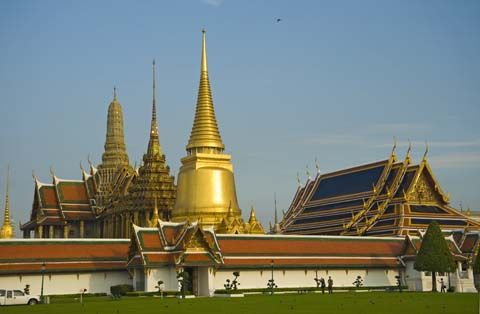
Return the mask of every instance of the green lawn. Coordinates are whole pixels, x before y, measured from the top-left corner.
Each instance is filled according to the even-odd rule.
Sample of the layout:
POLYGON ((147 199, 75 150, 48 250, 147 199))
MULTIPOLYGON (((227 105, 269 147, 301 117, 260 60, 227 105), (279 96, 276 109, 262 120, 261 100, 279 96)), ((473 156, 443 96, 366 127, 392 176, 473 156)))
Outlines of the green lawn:
POLYGON ((278 294, 273 296, 265 295, 253 295, 242 298, 202 298, 181 300, 173 298, 162 299, 151 297, 128 297, 116 302, 105 297, 95 297, 87 298, 84 306, 67 299, 58 300, 49 305, 0 307, 0 313, 19 313, 70 314, 81 313, 104 314, 148 314, 152 313, 187 314, 217 313, 242 314, 272 313, 276 314, 289 313, 318 313, 323 314, 332 313, 339 314, 343 313, 366 314, 384 313, 415 314, 425 313, 430 314, 456 313, 463 314, 478 313, 478 294, 466 294, 397 293, 368 292, 363 293, 337 293, 332 295, 310 294, 299 295, 295 294, 282 295, 278 294))

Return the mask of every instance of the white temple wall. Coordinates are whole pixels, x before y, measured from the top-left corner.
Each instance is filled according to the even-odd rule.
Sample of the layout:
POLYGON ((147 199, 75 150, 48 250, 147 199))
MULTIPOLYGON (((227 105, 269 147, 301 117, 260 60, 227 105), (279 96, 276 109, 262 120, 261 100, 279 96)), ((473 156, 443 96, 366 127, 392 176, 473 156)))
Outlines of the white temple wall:
MULTIPOLYGON (((84 273, 46 273, 44 277, 44 295, 71 294, 79 294, 81 289, 87 289, 87 293, 110 293, 110 287, 114 285, 123 284, 132 284, 132 280, 126 270, 121 271, 92 272, 84 273)), ((41 294, 41 284, 42 278, 41 274, 21 275, 4 275, 0 276, 0 287, 4 289, 17 289, 23 291, 25 285, 30 284, 30 294, 41 294)))
MULTIPOLYGON (((436 278, 437 282, 437 291, 441 290, 440 282, 442 278, 447 289, 449 286, 455 287, 455 292, 476 292, 474 285, 473 272, 471 267, 462 271, 460 262, 456 271, 450 274, 446 273, 442 276, 437 274, 436 278)), ((432 287, 432 276, 426 272, 420 272, 414 269, 414 261, 408 261, 406 264, 406 273, 405 280, 410 291, 431 291, 432 287)))
MULTIPOLYGON (((398 274, 398 270, 392 269, 337 269, 333 270, 297 269, 274 269, 273 274, 274 280, 278 287, 316 287, 315 279, 317 274, 318 278, 322 277, 327 281, 330 275, 334 282, 334 287, 354 287, 353 283, 358 276, 362 277, 364 286, 392 286, 396 285, 396 277, 398 274)), ((240 283, 239 289, 262 288, 266 288, 268 280, 272 278, 272 273, 271 269, 254 270, 255 269, 240 269, 240 276, 238 280, 240 283)), ((235 269, 219 270, 214 274, 214 285, 215 289, 223 289, 227 279, 232 280, 235 269)))
POLYGON ((154 291, 158 291, 158 288, 154 288, 158 285, 158 281, 163 281, 162 290, 167 291, 179 291, 179 285, 178 281, 176 277, 177 274, 174 267, 165 266, 165 267, 147 269, 146 274, 145 291, 151 292, 154 291))

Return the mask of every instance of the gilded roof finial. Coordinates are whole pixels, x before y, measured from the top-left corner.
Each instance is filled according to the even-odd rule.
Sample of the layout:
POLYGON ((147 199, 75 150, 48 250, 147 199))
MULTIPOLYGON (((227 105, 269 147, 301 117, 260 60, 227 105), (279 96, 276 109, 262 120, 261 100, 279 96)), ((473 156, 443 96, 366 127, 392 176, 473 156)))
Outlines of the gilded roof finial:
POLYGON ((276 193, 274 193, 274 211, 275 209, 274 218, 274 223, 277 224, 278 224, 278 221, 277 206, 276 193))
POLYGON ((315 165, 317 172, 317 174, 320 174, 320 167, 319 166, 317 157, 315 157, 315 165))
POLYGON ((397 141, 395 135, 393 138, 394 143, 391 154, 391 157, 394 162, 396 161, 396 153, 397 141))
POLYGON ((411 161, 411 153, 412 145, 410 140, 408 140, 409 144, 406 155, 406 158, 405 159, 407 163, 410 163, 411 161))
POLYGON ((206 34, 205 30, 202 30, 202 45, 201 68, 201 74, 197 100, 195 117, 189 141, 186 150, 193 153, 197 149, 210 149, 217 153, 224 151, 224 145, 221 138, 216 119, 215 114, 211 90, 209 81, 206 46, 206 34))
POLYGON ((8 163, 7 169, 6 188, 5 205, 5 209, 4 224, 10 224, 9 209, 9 180, 10 166, 8 163))
POLYGON ((306 165, 306 173, 309 180, 313 179, 311 177, 311 175, 308 165, 306 165))
POLYGON ((281 229, 280 225, 278 221, 277 206, 276 193, 274 193, 274 204, 275 210, 274 221, 274 225, 272 231, 272 233, 276 234, 280 234, 281 233, 281 229))
POLYGON ((117 91, 116 86, 114 86, 113 93, 113 97, 114 101, 117 100, 117 94, 116 89, 117 91))
POLYGON ((422 160, 424 162, 426 162, 427 158, 426 159, 429 149, 428 143, 429 142, 425 141, 425 148, 426 146, 425 150, 422 160))
POLYGON ((154 206, 152 218, 150 222, 150 227, 156 227, 158 224, 159 216, 157 202, 157 198, 155 195, 154 200, 154 206))
POLYGON ((257 221, 256 215, 254 209, 253 205, 252 204, 249 218, 249 224, 252 224, 257 221))
POLYGON ((160 147, 159 139, 157 119, 156 106, 156 77, 155 64, 155 60, 153 60, 152 65, 152 109, 151 125, 150 136, 147 154, 152 155, 158 154, 162 155, 161 145, 160 147))
POLYGON ((7 166, 6 188, 5 200, 4 217, 4 222, 2 228, 1 226, 0 234, 0 238, 12 238, 13 236, 13 228, 10 221, 9 210, 9 181, 10 165, 7 166))
POLYGON ((54 179, 55 175, 54 171, 53 166, 50 166, 49 170, 52 177, 53 177, 54 179))
POLYGON ((297 172, 297 182, 299 186, 300 188, 301 186, 301 184, 299 172, 297 172))

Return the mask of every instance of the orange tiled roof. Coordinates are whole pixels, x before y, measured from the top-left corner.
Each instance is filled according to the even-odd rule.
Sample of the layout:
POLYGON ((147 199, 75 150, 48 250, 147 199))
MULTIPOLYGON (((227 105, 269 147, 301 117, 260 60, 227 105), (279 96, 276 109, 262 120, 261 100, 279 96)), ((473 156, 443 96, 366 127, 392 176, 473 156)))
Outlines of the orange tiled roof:
POLYGON ((398 267, 399 263, 397 259, 393 258, 387 258, 383 259, 375 258, 367 258, 369 257, 355 259, 343 258, 299 258, 291 257, 293 258, 247 258, 237 259, 226 257, 224 257, 224 265, 227 267, 241 266, 246 267, 250 266, 253 267, 271 267, 273 260, 273 266, 276 267, 286 266, 293 267, 312 266, 325 267, 340 267, 344 266, 353 267, 357 266, 358 267, 398 267))
POLYGON ((403 238, 389 240, 383 239, 364 238, 359 241, 359 238, 350 238, 343 239, 339 237, 306 237, 302 238, 298 237, 260 237, 256 238, 242 237, 228 237, 217 235, 221 251, 224 256, 243 254, 249 255, 254 254, 302 255, 323 255, 346 256, 400 256, 404 250, 405 244, 403 238))
POLYGON ((108 259, 119 260, 125 260, 128 252, 129 243, 127 240, 123 241, 101 241, 79 240, 60 241, 52 239, 46 240, 14 241, 0 241, 0 263, 15 261, 33 260, 38 261, 77 259, 82 260, 108 259))
POLYGON ((152 250, 159 250, 163 247, 161 243, 160 234, 156 231, 154 232, 141 232, 139 233, 140 237, 140 241, 142 246, 142 249, 147 251, 152 250))
POLYGON ((40 189, 40 193, 42 197, 43 205, 43 207, 55 208, 59 208, 54 187, 52 186, 42 186, 40 189))
POLYGON ((89 200, 85 186, 83 182, 59 182, 58 185, 59 193, 61 196, 62 202, 67 202, 80 203, 89 204, 89 200))

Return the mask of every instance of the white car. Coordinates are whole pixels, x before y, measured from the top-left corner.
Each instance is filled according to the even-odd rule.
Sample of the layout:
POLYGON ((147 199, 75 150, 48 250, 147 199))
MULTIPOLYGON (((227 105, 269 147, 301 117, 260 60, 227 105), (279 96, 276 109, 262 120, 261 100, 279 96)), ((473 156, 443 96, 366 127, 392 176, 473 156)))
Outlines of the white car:
POLYGON ((30 295, 26 294, 20 290, 10 290, 0 289, 0 305, 26 305, 26 304, 30 305, 34 305, 40 302, 40 296, 36 295, 30 295))

